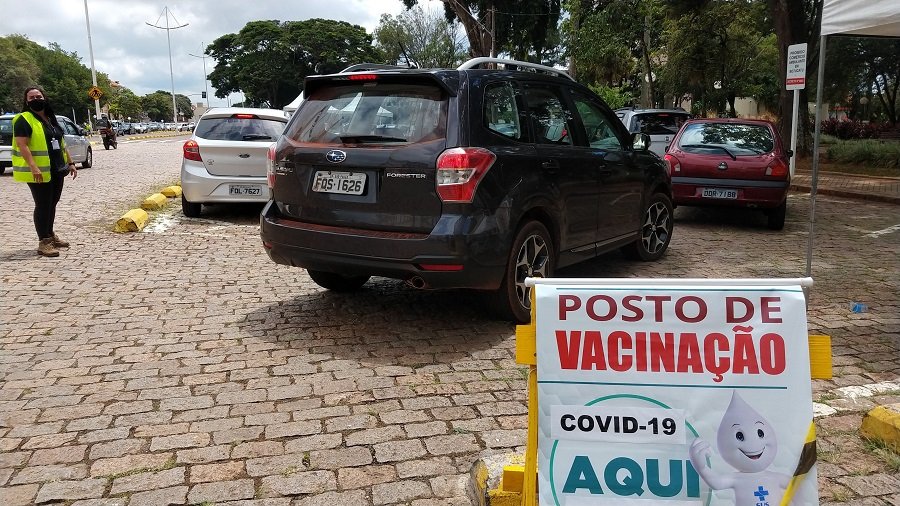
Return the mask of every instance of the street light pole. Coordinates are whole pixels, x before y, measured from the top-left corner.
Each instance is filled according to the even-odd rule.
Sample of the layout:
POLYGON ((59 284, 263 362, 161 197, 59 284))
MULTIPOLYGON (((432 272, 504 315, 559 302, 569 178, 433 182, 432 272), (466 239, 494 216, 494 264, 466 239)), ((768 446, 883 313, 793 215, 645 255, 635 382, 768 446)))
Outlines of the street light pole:
MULTIPOLYGON (((92 81, 93 86, 96 87, 97 83, 96 72, 95 68, 91 34, 88 9, 87 0, 84 0, 84 5, 86 21, 89 46, 89 51, 91 63, 92 81)), ((96 118, 99 119, 101 115, 99 103, 99 98, 95 99, 94 98, 96 118)))
POLYGON ((195 55, 191 53, 187 53, 191 56, 203 59, 204 75, 204 83, 206 91, 206 95, 207 109, 209 109, 209 102, 208 81, 208 77, 205 60, 209 56, 204 53, 203 55, 195 55))
MULTIPOLYGON (((175 96, 174 79, 174 75, 172 63, 172 55, 171 48, 170 31, 176 29, 188 26, 188 23, 173 27, 169 26, 169 11, 167 5, 160 17, 165 15, 166 21, 166 26, 164 27, 146 22, 146 24, 152 27, 166 30, 168 46, 171 83, 171 87, 173 107, 173 122, 177 124, 177 106, 175 96)), ((172 17, 176 24, 178 23, 177 19, 175 18, 173 13, 172 17)))

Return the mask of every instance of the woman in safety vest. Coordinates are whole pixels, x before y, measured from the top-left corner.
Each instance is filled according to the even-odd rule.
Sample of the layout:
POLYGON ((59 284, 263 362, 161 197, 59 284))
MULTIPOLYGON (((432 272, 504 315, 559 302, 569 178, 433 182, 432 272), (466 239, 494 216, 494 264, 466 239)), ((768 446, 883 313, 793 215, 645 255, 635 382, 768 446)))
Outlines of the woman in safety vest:
POLYGON ((76 167, 65 146, 64 133, 43 91, 37 87, 30 87, 25 91, 23 111, 13 118, 13 132, 15 139, 12 151, 13 179, 17 181, 28 183, 35 205, 33 216, 36 231, 39 238, 38 254, 52 258, 59 256, 58 248, 68 247, 69 243, 59 238, 55 233, 53 228, 57 204, 60 199, 66 174, 71 174, 73 179, 78 176, 76 167))

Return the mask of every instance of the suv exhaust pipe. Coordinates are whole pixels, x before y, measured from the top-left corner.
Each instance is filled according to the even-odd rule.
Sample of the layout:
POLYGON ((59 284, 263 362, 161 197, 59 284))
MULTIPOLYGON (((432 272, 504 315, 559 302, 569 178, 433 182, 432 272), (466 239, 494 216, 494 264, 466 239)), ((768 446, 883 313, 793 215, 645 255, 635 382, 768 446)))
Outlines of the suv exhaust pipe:
POLYGON ((419 276, 413 276, 405 280, 405 283, 409 286, 415 289, 421 290, 430 288, 424 279, 419 276))

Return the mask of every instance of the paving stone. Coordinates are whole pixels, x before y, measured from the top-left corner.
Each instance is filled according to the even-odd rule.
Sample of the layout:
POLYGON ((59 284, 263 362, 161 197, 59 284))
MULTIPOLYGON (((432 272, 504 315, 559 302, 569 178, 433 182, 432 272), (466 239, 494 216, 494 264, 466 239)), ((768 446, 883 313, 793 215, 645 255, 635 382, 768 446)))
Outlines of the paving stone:
POLYGON ((33 505, 39 488, 38 484, 27 484, 29 485, 7 486, 0 488, 0 504, 7 506, 28 506, 33 505))
POLYGON ((150 452, 166 451, 164 450, 189 448, 205 446, 209 444, 211 439, 211 435, 204 433, 188 433, 176 435, 155 437, 151 439, 150 452))
POLYGON ((65 464, 79 462, 84 459, 88 445, 74 445, 72 446, 64 446, 56 448, 46 449, 41 449, 34 451, 29 461, 29 465, 65 464))
POLYGON ((59 481, 47 483, 41 486, 39 491, 35 500, 36 503, 44 503, 54 501, 68 501, 81 499, 98 498, 102 496, 106 488, 107 480, 103 479, 93 478, 89 479, 76 481, 59 481))
POLYGON ((474 435, 467 434, 455 435, 437 436, 426 438, 424 442, 429 454, 436 455, 457 454, 474 452, 480 450, 474 435))
POLYGON ((300 499, 296 501, 296 506, 332 506, 336 505, 347 506, 368 506, 371 504, 368 499, 366 492, 361 490, 354 490, 342 492, 327 492, 313 496, 300 499))
POLYGON ((320 421, 309 420, 294 422, 269 424, 265 428, 265 439, 273 439, 297 436, 301 436, 320 433, 322 429, 322 425, 320 421))
POLYGON ((431 491, 428 485, 417 481, 404 480, 391 483, 377 484, 372 487, 372 504, 379 505, 396 504, 431 495, 431 491))
POLYGON ((398 478, 412 478, 452 474, 456 472, 456 468, 449 457, 434 457, 436 458, 417 460, 406 460, 395 465, 397 472, 398 478))
POLYGON ((398 426, 386 426, 358 431, 348 435, 345 438, 347 446, 366 445, 405 438, 404 429, 398 426))
POLYGON ((245 470, 243 461, 232 461, 223 463, 203 464, 194 465, 190 468, 189 481, 191 484, 203 482, 211 482, 232 480, 241 476, 245 470))
POLYGON ((191 503, 199 503, 208 502, 212 503, 245 499, 250 499, 254 497, 255 491, 253 480, 247 479, 230 481, 210 483, 203 483, 192 486, 188 493, 188 501, 191 503))
POLYGON ((253 458, 265 456, 278 455, 285 453, 284 443, 277 441, 262 441, 260 442, 249 442, 241 443, 235 446, 231 453, 232 458, 239 459, 253 458))
POLYGON ((187 504, 187 498, 188 486, 177 486, 155 490, 132 493, 127 506, 163 506, 182 505, 187 504))
POLYGON ((196 464, 226 460, 230 457, 231 448, 226 445, 219 445, 215 446, 209 446, 200 448, 181 450, 177 451, 177 463, 196 464))
POLYGON ((9 480, 9 485, 16 485, 54 481, 67 480, 79 480, 87 477, 87 466, 84 464, 74 464, 68 466, 58 465, 36 466, 32 466, 21 469, 16 475, 9 480))
POLYGON ((293 453, 336 448, 342 444, 344 438, 339 434, 320 434, 312 436, 293 438, 285 443, 285 448, 286 452, 293 453))
POLYGON ((313 469, 335 469, 343 467, 349 467, 369 465, 373 462, 371 451, 367 447, 356 446, 356 447, 332 449, 330 450, 318 450, 310 452, 310 464, 313 469))
POLYGON ((337 481, 340 489, 345 490, 365 487, 369 487, 375 484, 392 482, 397 480, 398 475, 393 466, 387 465, 368 465, 370 466, 343 468, 337 470, 337 481))
POLYGON ((321 470, 323 471, 315 471, 299 472, 283 475, 267 476, 262 478, 262 494, 269 495, 282 496, 287 495, 292 496, 310 494, 318 494, 328 491, 335 490, 337 486, 334 472, 321 470))
POLYGON ((165 453, 143 454, 128 455, 121 457, 96 459, 91 465, 90 472, 91 477, 118 475, 128 473, 132 473, 138 470, 146 470, 160 468, 166 465, 174 459, 174 454, 170 452, 165 453))
POLYGON ((302 453, 292 453, 288 454, 247 459, 245 464, 247 474, 252 477, 258 477, 270 475, 291 473, 304 470, 309 467, 310 455, 302 453))
POLYGON ((375 460, 378 462, 391 462, 413 458, 418 458, 424 456, 427 452, 421 441, 417 439, 392 441, 372 445, 375 452, 375 460))
POLYGON ((185 467, 176 467, 171 469, 141 473, 119 477, 114 479, 109 493, 112 495, 159 489, 185 484, 186 471, 185 467))
MULTIPOLYGON (((132 454, 139 453, 145 450, 146 441, 138 439, 126 439, 122 440, 92 444, 89 451, 89 459, 111 458, 128 454, 132 454)), ((154 450, 151 447, 151 451, 157 451, 160 449, 154 450)))

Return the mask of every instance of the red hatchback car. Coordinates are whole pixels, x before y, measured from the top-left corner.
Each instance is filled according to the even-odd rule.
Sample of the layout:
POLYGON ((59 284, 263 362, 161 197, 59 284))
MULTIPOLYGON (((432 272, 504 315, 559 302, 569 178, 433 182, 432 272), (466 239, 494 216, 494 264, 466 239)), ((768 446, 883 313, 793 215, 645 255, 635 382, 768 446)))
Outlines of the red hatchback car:
POLYGON ((790 186, 789 158, 793 154, 784 148, 774 124, 763 120, 731 119, 694 119, 686 122, 678 132, 665 156, 672 182, 675 205, 759 208, 767 214, 769 229, 782 230, 785 221, 787 196, 790 186))

